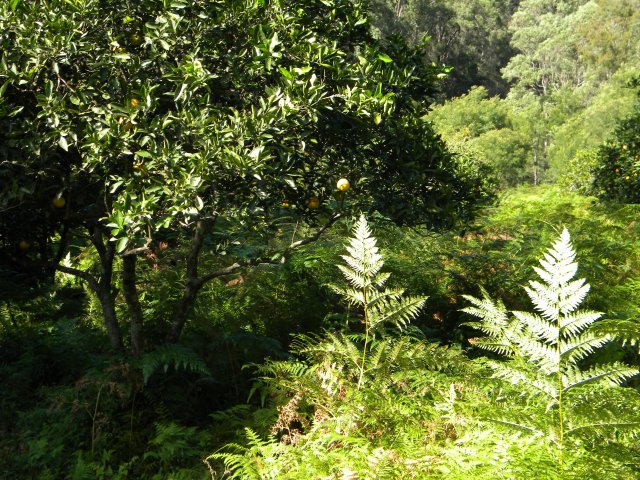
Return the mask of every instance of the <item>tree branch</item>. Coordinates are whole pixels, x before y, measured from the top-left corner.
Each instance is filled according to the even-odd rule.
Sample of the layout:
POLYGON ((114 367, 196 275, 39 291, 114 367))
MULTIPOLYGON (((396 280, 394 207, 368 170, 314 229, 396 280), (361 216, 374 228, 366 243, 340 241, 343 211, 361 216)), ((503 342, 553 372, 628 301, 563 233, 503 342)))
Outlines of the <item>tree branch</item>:
POLYGON ((213 272, 204 275, 196 279, 195 284, 199 290, 205 283, 219 277, 231 274, 242 268, 250 266, 255 266, 261 264, 274 264, 282 262, 283 259, 293 251, 303 246, 316 241, 339 219, 342 218, 342 214, 339 213, 334 215, 317 231, 313 234, 305 238, 292 243, 279 255, 275 255, 271 257, 260 257, 239 261, 229 266, 213 272))
POLYGON ((83 270, 78 269, 73 267, 68 267, 64 265, 54 264, 53 267, 54 269, 64 273, 76 276, 86 281, 89 285, 92 290, 96 291, 99 287, 98 280, 89 273, 83 270))
POLYGON ((300 247, 313 242, 317 241, 324 232, 329 228, 338 220, 343 217, 341 213, 337 213, 330 218, 317 232, 310 236, 292 243, 290 246, 285 249, 282 255, 284 257, 294 250, 300 247))
POLYGON ((144 253, 149 250, 149 245, 151 244, 152 240, 151 238, 147 238, 144 245, 142 246, 127 250, 120 254, 121 257, 135 256, 139 254, 144 253))

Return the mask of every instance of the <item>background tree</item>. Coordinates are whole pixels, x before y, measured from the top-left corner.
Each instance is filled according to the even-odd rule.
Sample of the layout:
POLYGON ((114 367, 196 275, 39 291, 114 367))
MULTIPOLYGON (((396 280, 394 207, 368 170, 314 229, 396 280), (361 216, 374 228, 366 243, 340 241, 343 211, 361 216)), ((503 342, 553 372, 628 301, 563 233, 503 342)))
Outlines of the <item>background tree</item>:
MULTIPOLYGON (((619 123, 612 137, 600 147, 597 153, 597 162, 594 168, 595 174, 593 185, 593 191, 603 199, 635 204, 640 203, 640 101, 636 101, 634 111, 626 118, 619 123)), ((636 80, 634 83, 636 87, 640 86, 640 81, 636 80)))
POLYGON ((372 5, 372 21, 378 34, 383 37, 393 34, 403 35, 411 44, 419 44, 425 36, 431 38, 427 48, 427 58, 439 65, 445 64, 454 68, 443 84, 444 97, 449 98, 463 94, 473 85, 483 85, 492 95, 505 94, 508 90, 508 85, 500 74, 500 69, 505 66, 513 51, 509 43, 510 35, 508 24, 514 9, 514 2, 502 0, 466 2, 462 1, 420 0, 373 0, 372 5))
POLYGON ((466 94, 451 100, 440 106, 436 106, 429 116, 434 123, 436 129, 453 149, 470 154, 491 169, 502 188, 519 184, 533 176, 532 149, 532 138, 527 128, 530 122, 528 113, 517 111, 511 103, 503 101, 497 97, 488 98, 488 92, 482 87, 474 87, 466 94))

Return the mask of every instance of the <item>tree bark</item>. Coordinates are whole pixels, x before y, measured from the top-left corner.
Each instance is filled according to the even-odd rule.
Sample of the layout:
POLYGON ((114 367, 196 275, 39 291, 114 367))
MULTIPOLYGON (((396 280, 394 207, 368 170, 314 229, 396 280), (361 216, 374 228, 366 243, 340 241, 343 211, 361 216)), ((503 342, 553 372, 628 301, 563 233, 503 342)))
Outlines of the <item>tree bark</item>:
POLYGON ((202 286, 198 278, 198 268, 199 258, 205 238, 214 226, 214 219, 209 218, 198 220, 190 246, 186 261, 186 278, 184 290, 180 301, 174 311, 171 324, 171 329, 168 338, 169 342, 174 343, 178 341, 182 331, 186 322, 187 315, 194 303, 198 292, 202 286))
POLYGON ((117 353, 124 353, 124 347, 117 319, 115 304, 115 299, 111 292, 107 289, 96 292, 102 308, 103 316, 112 350, 117 353))
POLYGON ((134 357, 138 358, 144 350, 143 323, 143 315, 136 284, 137 275, 136 272, 137 256, 133 254, 123 256, 122 287, 125 300, 128 309, 131 325, 131 352, 134 357))
POLYGON ((95 224, 91 232, 91 241, 99 255, 101 270, 100 276, 94 286, 94 290, 99 298, 102 307, 105 324, 110 341, 112 349, 119 353, 124 352, 124 347, 121 332, 118 324, 115 307, 115 301, 116 293, 112 291, 113 269, 113 265, 115 257, 115 242, 105 241, 101 224, 95 224))

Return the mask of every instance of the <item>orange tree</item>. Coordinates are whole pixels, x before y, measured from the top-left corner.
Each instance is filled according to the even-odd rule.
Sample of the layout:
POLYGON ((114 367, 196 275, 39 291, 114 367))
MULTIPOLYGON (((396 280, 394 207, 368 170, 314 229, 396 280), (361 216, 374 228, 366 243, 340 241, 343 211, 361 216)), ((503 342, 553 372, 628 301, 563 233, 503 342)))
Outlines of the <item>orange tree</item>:
MULTIPOLYGON (((603 199, 635 204, 640 203, 640 102, 638 100, 634 112, 619 123, 611 139, 599 148, 597 165, 595 169, 594 182, 594 193, 598 194, 603 199)), ((640 88, 640 78, 633 80, 631 87, 640 88)))
POLYGON ((466 218, 489 193, 477 168, 450 155, 425 118, 438 77, 444 69, 421 63, 422 51, 408 48, 398 38, 380 45, 370 36, 364 0, 35 0, 13 0, 0 3, 0 259, 4 271, 24 271, 42 279, 56 270, 81 277, 100 300, 111 347, 122 352, 124 319, 117 318, 115 301, 119 285, 129 310, 132 353, 142 351, 142 313, 136 285, 136 258, 154 251, 168 236, 187 238, 187 252, 175 267, 184 269, 184 280, 170 323, 167 339, 177 342, 198 292, 206 282, 249 265, 278 261, 293 248, 315 239, 338 218, 346 205, 381 212, 400 223, 445 226, 466 218), (213 249, 221 231, 264 241, 262 249, 232 258, 225 268, 212 269, 202 262, 203 249, 213 249), (268 243, 283 216, 311 225, 309 236, 279 252, 268 249, 268 243), (62 261, 68 253, 91 248, 99 260, 90 269, 62 261), (348 202, 332 200, 337 179, 344 177, 352 181, 348 202))

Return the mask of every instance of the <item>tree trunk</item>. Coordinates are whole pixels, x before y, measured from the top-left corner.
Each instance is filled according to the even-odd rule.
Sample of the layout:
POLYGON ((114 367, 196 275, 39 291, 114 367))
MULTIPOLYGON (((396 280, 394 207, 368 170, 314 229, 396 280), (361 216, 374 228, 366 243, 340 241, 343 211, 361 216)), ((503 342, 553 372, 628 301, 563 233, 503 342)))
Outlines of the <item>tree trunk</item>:
POLYGON ((95 292, 99 299, 103 313, 103 317, 112 349, 118 353, 124 352, 124 347, 117 319, 115 305, 115 298, 109 290, 108 287, 106 290, 101 288, 100 291, 95 292))
POLYGON ((99 256, 101 267, 101 274, 93 289, 99 298, 103 311, 103 316, 112 348, 119 353, 124 351, 121 332, 118 324, 115 307, 115 303, 116 293, 112 291, 113 271, 113 266, 116 250, 115 244, 105 239, 101 225, 98 223, 92 226, 91 237, 91 241, 95 248, 99 256))
POLYGON ((136 283, 137 276, 136 271, 137 256, 134 254, 123 256, 123 262, 122 283, 123 293, 128 309, 131 325, 131 350, 134 357, 138 358, 144 350, 143 325, 143 315, 139 299, 136 283))
POLYGON ((202 285, 198 278, 198 268, 199 258, 203 243, 206 236, 211 230, 214 224, 214 219, 199 219, 196 225, 194 236, 191 242, 186 261, 186 278, 185 285, 182 297, 174 312, 172 319, 171 329, 168 337, 168 341, 173 343, 178 341, 186 322, 187 315, 192 306, 195 301, 196 296, 202 285))
POLYGON ((536 185, 538 184, 538 169, 537 171, 538 164, 537 143, 534 146, 533 157, 534 155, 533 166, 533 184, 536 185))
POLYGON ((202 285, 197 279, 191 279, 186 282, 182 297, 173 314, 171 330, 168 339, 169 342, 174 343, 178 341, 186 322, 187 316, 192 307, 195 302, 196 297, 202 285))

